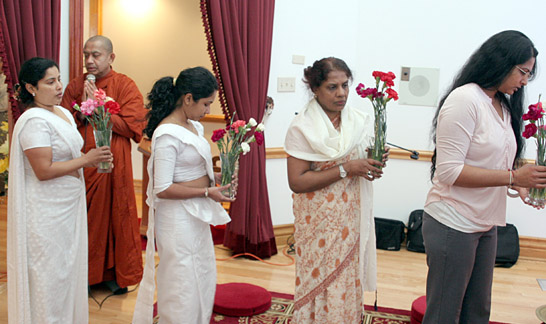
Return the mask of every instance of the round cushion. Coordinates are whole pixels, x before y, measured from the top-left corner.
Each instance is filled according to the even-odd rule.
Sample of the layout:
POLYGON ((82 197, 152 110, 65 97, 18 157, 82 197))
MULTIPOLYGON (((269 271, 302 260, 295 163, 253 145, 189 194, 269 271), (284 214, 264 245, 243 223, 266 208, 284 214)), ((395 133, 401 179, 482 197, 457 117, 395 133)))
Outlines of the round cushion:
POLYGON ((426 296, 421 296, 413 301, 411 311, 411 323, 413 324, 422 323, 422 322, 426 308, 426 296))
POLYGON ((245 283, 228 283, 226 284, 221 284, 216 286, 216 293, 213 311, 216 313, 231 316, 250 316, 262 313, 268 310, 271 306, 271 294, 265 289, 261 287, 245 283))

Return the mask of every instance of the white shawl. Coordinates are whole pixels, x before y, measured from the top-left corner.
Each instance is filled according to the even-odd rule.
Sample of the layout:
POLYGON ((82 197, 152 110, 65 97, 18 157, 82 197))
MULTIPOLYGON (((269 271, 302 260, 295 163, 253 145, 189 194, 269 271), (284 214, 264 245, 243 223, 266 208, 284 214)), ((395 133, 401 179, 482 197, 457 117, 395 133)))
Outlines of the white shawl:
MULTIPOLYGON (((27 219, 25 197, 27 190, 25 183, 24 153, 19 143, 19 134, 29 119, 37 117, 50 121, 54 118, 58 118, 49 111, 39 108, 31 108, 24 112, 18 120, 14 128, 10 152, 10 169, 8 203, 8 222, 7 239, 8 249, 7 253, 8 287, 8 299, 10 300, 8 310, 8 323, 26 324, 31 322, 31 313, 28 264, 27 219)), ((71 149, 73 158, 80 157, 83 143, 81 136, 71 137, 60 128, 57 128, 59 135, 66 144, 71 149)), ((78 172, 82 183, 82 196, 85 196, 83 172, 80 168, 78 172)), ((85 249, 87 246, 87 235, 85 235, 85 249)), ((50 122, 50 126, 56 127, 55 122, 50 122)), ((85 211, 85 197, 82 207, 85 211)), ((75 129, 73 134, 79 135, 75 129)), ((85 230, 88 225, 85 221, 85 230)))
MULTIPOLYGON (((149 181, 147 191, 147 198, 146 202, 149 206, 149 211, 147 235, 146 260, 143 277, 141 281, 138 294, 133 317, 132 324, 149 324, 153 322, 153 310, 155 286, 155 233, 154 228, 155 210, 155 206, 158 201, 157 195, 157 191, 154 187, 154 153, 156 140, 161 136, 168 134, 174 136, 182 142, 186 144, 194 146, 206 163, 207 174, 210 180, 211 185, 215 184, 210 147, 207 142, 206 146, 199 142, 199 138, 188 133, 189 131, 183 127, 172 124, 163 124, 155 129, 152 139, 151 155, 149 159, 147 169, 149 176, 149 181)), ((211 199, 185 199, 181 200, 182 207, 191 215, 200 219, 205 222, 215 226, 229 222, 230 218, 220 204, 211 199)), ((201 137, 203 135, 203 126, 198 122, 192 122, 201 137)), ((158 191, 164 191, 163 187, 158 191)))
MULTIPOLYGON (((316 99, 311 99, 293 120, 288 129, 285 141, 285 150, 289 155, 302 160, 320 162, 337 160, 351 153, 354 149, 358 150, 359 158, 367 158, 366 149, 373 135, 373 121, 371 117, 357 109, 347 106, 341 111, 340 131, 336 130, 328 117, 316 99)), ((376 289, 376 259, 375 232, 373 212, 373 188, 371 182, 360 177, 361 201, 360 255, 362 286, 364 290, 372 291, 376 289)))

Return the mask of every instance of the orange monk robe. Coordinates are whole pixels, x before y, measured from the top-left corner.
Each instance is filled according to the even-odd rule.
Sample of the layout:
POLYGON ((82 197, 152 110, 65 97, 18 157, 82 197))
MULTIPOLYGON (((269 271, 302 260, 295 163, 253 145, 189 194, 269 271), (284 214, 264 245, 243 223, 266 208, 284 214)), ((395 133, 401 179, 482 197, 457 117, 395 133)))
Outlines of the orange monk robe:
MULTIPOLYGON (((114 156, 114 167, 111 173, 97 173, 97 168, 84 168, 87 195, 89 258, 89 285, 100 283, 104 281, 113 280, 122 288, 139 283, 143 273, 141 246, 136 202, 134 190, 130 138, 137 143, 141 140, 143 130, 146 124, 145 118, 146 112, 143 102, 143 98, 133 80, 126 76, 112 70, 108 75, 96 81, 96 87, 102 89, 122 107, 118 115, 112 115, 113 129, 111 144, 111 150, 114 156)), ((71 104, 75 101, 80 103, 82 99, 85 74, 69 82, 64 94, 61 105, 73 112, 80 132, 85 141, 84 152, 96 147, 91 125, 81 122, 71 104)))

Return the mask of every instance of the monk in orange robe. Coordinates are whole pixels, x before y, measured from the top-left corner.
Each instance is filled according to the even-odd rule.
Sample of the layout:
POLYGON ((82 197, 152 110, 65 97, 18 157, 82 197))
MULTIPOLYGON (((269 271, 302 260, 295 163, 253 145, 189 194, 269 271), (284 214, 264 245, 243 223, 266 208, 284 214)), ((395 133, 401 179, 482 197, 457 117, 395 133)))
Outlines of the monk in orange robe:
POLYGON ((72 80, 65 89, 61 105, 73 112, 79 131, 84 139, 84 153, 96 147, 92 127, 79 112, 71 108, 74 101, 78 103, 93 97, 94 90, 102 89, 122 107, 118 115, 111 115, 112 127, 111 151, 114 157, 114 167, 111 173, 97 173, 97 168, 86 168, 84 172, 87 196, 89 257, 89 285, 105 282, 114 293, 119 294, 127 291, 127 286, 139 283, 143 274, 141 245, 136 202, 134 190, 130 138, 138 144, 142 137, 142 132, 146 124, 145 118, 146 112, 142 96, 133 80, 126 75, 115 72, 111 66, 115 58, 111 41, 103 36, 93 36, 85 44, 83 51, 87 73, 72 80), (94 75, 96 80, 90 80, 89 74, 94 75))

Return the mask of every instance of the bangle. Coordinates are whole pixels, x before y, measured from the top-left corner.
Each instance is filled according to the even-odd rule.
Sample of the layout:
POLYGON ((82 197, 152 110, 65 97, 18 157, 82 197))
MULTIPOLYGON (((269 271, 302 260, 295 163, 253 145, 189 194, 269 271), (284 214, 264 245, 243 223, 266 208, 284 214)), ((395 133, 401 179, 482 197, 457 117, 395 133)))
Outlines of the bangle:
POLYGON ((509 186, 507 187, 511 188, 514 184, 515 177, 514 176, 514 171, 510 169, 508 170, 509 172, 509 186))
POLYGON ((206 187, 205 190, 204 197, 207 198, 208 196, 208 187, 206 187))

